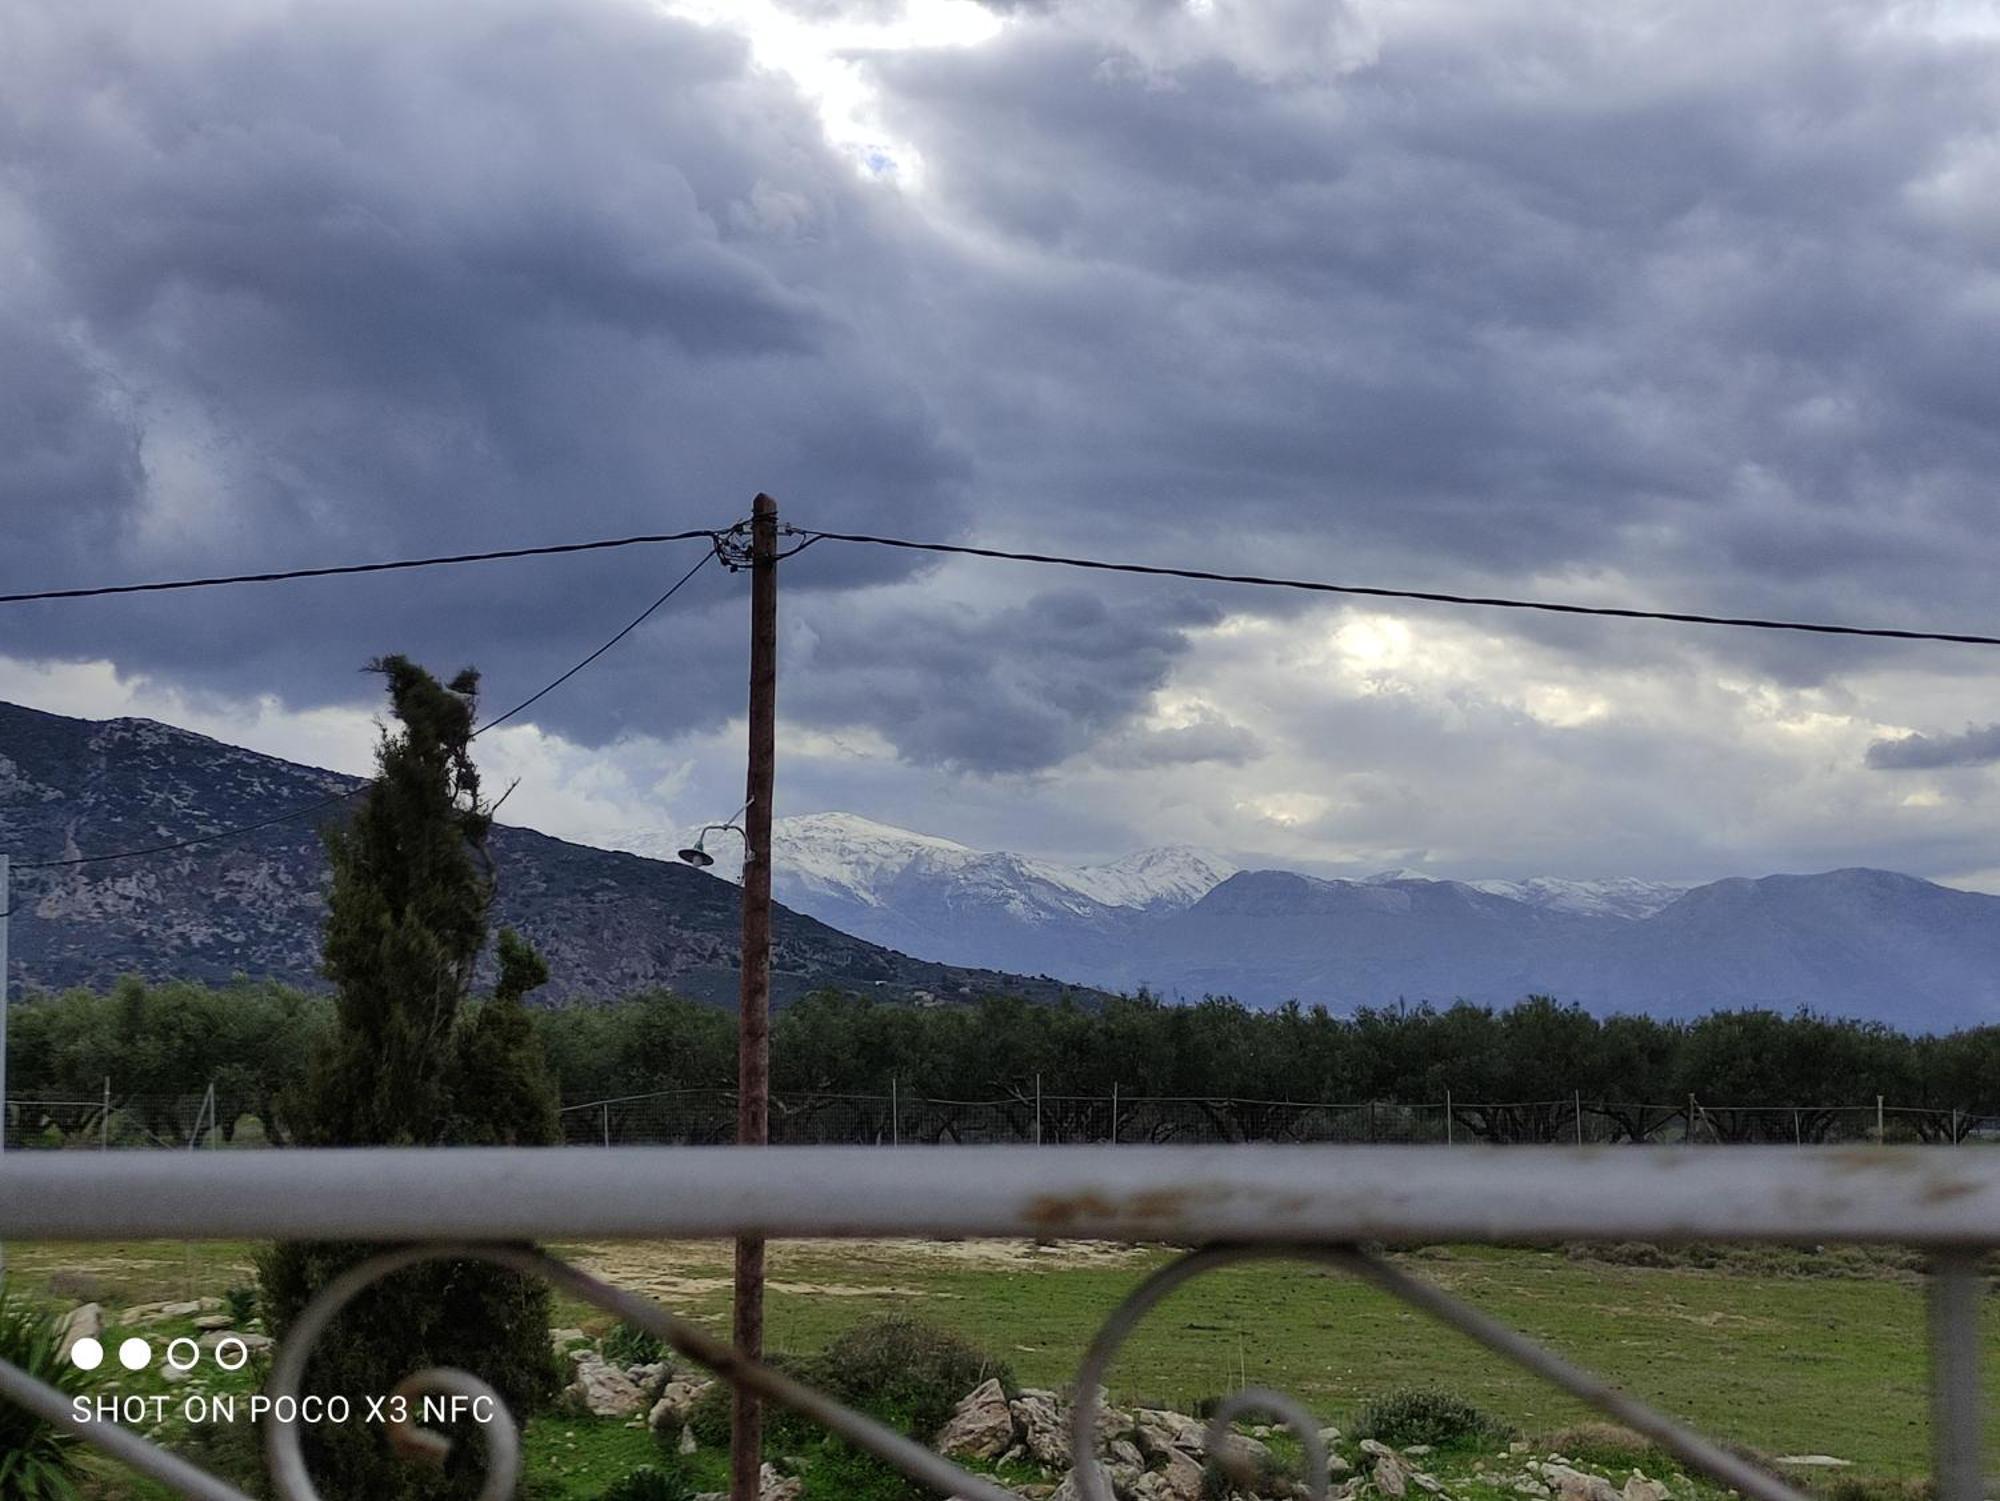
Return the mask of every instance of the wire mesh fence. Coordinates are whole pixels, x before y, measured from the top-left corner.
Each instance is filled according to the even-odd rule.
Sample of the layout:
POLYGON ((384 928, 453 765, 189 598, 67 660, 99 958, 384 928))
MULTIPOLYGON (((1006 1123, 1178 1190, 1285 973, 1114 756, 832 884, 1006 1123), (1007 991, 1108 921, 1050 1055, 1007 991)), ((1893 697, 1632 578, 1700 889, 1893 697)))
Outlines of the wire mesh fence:
MULTIPOLYGON (((1535 1144, 1947 1144, 2000 1139, 2000 1117, 1947 1109, 1876 1103, 1832 1106, 1711 1104, 1699 1099, 1647 1104, 1571 1098, 1535 1101, 1325 1102, 1217 1097, 1152 1097, 1016 1094, 981 1100, 940 1099, 896 1091, 882 1095, 779 1091, 770 1098, 770 1141, 779 1144, 867 1145, 1336 1143, 1535 1144)), ((141 1148, 207 1150, 283 1147, 291 1134, 273 1102, 203 1095, 122 1095, 112 1088, 96 1099, 11 1098, 5 1103, 4 1138, 6 1149, 101 1150, 141 1148)), ((563 1143, 579 1147, 729 1144, 736 1134, 737 1094, 727 1089, 679 1089, 576 1102, 559 1113, 563 1143)))

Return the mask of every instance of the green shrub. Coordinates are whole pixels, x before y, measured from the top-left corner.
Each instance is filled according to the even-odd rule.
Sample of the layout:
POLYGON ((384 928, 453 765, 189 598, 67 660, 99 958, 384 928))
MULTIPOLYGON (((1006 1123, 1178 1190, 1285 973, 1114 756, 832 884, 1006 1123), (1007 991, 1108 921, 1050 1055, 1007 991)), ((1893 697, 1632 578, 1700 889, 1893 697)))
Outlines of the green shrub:
POLYGON ((1364 1407, 1354 1428, 1354 1439, 1372 1438, 1397 1449, 1417 1445, 1446 1446, 1462 1444, 1483 1444, 1511 1437, 1512 1430, 1455 1395, 1434 1389, 1400 1389, 1372 1401, 1364 1407))
MULTIPOLYGON (((76 1501, 76 1440, 29 1411, 0 1399, 0 1501, 76 1501)), ((30 1377, 68 1395, 82 1391, 86 1375, 61 1356, 56 1317, 47 1309, 29 1303, 0 1283, 0 1358, 20 1369, 30 1377)))
POLYGON ((668 1349, 657 1336, 639 1326, 620 1321, 601 1342, 601 1351, 606 1360, 621 1367, 659 1363, 668 1359, 668 1349))
POLYGON ((814 1361, 819 1385, 832 1396, 906 1429, 912 1436, 927 1441, 949 1418, 958 1401, 983 1381, 997 1376, 1007 1390, 1014 1390, 1011 1370, 961 1336, 921 1320, 894 1316, 861 1323, 837 1336, 814 1361))
POLYGON ((831 1436, 823 1444, 812 1461, 811 1477, 814 1493, 840 1497, 840 1501, 934 1501, 936 1493, 906 1476, 886 1462, 831 1436))
MULTIPOLYGON (((684 1424, 701 1446, 726 1449, 730 1442, 733 1390, 725 1380, 714 1380, 691 1406, 684 1424)), ((815 1442, 825 1436, 822 1428, 768 1401, 763 1408, 766 1457, 771 1457, 774 1445, 815 1442)), ((784 1354, 766 1353, 764 1364, 809 1384, 817 1384, 819 1376, 815 1361, 784 1354)), ((677 1443, 679 1435, 670 1425, 657 1431, 657 1438, 663 1447, 677 1443)))
POLYGON ((256 1316, 258 1304, 258 1289, 253 1285, 236 1285, 228 1288, 224 1294, 225 1306, 235 1328, 242 1329, 256 1316))
POLYGON ((689 1501, 695 1492, 684 1476, 676 1470, 666 1470, 650 1466, 639 1466, 599 1494, 599 1501, 689 1501))

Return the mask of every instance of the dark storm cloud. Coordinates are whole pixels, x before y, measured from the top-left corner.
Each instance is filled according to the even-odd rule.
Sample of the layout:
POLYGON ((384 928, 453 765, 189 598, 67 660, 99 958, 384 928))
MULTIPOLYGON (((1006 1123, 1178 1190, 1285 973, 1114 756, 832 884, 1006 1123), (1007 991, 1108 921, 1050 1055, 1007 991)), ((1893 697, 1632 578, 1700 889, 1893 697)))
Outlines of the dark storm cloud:
MULTIPOLYGON (((1989 146, 2000 86, 1991 43, 1919 36, 1878 5, 1682 3, 1638 23, 1596 6, 1484 0, 1416 5, 1016 3, 990 43, 873 59, 892 125, 922 157, 921 187, 906 198, 861 183, 800 100, 734 41, 621 0, 296 4, 280 11, 178 2, 14 5, 0 28, 0 336, 0 585, 314 562, 712 523, 768 488, 800 522, 1371 582, 1978 629, 2000 552, 1989 477, 2000 465, 2000 169, 1989 146)), ((1100 746, 1119 765, 1242 764, 1261 744, 1225 723, 1132 729, 1210 615, 1137 589, 1032 594, 1030 578, 963 602, 954 572, 911 587, 908 558, 826 544, 791 566, 786 714, 809 726, 873 728, 909 763, 1032 773, 1100 746)), ((199 690, 355 701, 357 664, 384 649, 485 666, 496 705, 534 688, 624 622, 693 556, 661 553, 10 616, 0 653, 60 660, 95 656, 199 690)), ((536 716, 580 740, 711 726, 742 701, 742 582, 713 575, 536 716)), ((1896 648, 1490 617, 1493 628, 1560 645, 1584 669, 1702 656, 1789 683, 1898 660, 1896 648)), ((799 14, 883 20, 889 0, 793 0, 799 14)), ((1285 596, 1217 592, 1232 609, 1305 609, 1285 596)))
MULTIPOLYGON (((1992 256, 1990 122, 2000 95, 1991 44, 1897 32, 1877 5, 1672 6, 1644 28, 1591 8, 1487 4, 1380 12, 1379 49, 1344 68, 1292 74, 1239 42, 1166 47, 1119 8, 1073 4, 977 48, 879 60, 900 121, 924 146, 934 188, 960 219, 1008 248, 1009 285, 977 288, 960 306, 961 388, 1013 442, 1000 462, 1013 496, 1047 522, 1084 496, 1112 502, 1170 548, 1420 584, 1577 574, 1580 588, 1743 611, 1913 621, 1979 619, 1997 546, 1988 478, 2000 456, 2000 306, 1985 292, 1992 256)), ((1702 645, 1810 678, 1847 659, 1817 643, 1742 643, 1712 635, 1702 645)), ((1597 632, 1592 650, 1615 657, 1632 638, 1597 632)))
POLYGON ((2000 724, 1982 726, 1969 726, 1962 734, 1935 736, 1913 734, 1898 738, 1879 740, 1869 745, 1866 764, 1875 769, 1905 770, 1979 766, 2000 762, 2000 724))
POLYGON ((1096 593, 1067 589, 1036 594, 1021 605, 991 610, 945 605, 844 608, 830 616, 819 614, 795 638, 785 666, 787 711, 801 711, 809 722, 866 723, 877 729, 905 760, 984 773, 1035 772, 1077 753, 1144 707, 1186 647, 1186 630, 1215 622, 1220 612, 1200 602, 1164 600, 1112 604, 1096 593))
MULTIPOLYGON (((0 510, 8 584, 63 583, 472 548, 728 522, 759 488, 808 502, 815 522, 955 526, 966 462, 870 324, 901 278, 891 201, 865 195, 787 88, 751 74, 743 44, 624 3, 304 4, 266 12, 196 4, 19 6, 0 26, 0 223, 30 272, 2 291, 0 510)), ((484 665, 496 700, 542 681, 621 624, 692 558, 651 553, 376 581, 15 614, 5 650, 50 658, 98 656, 202 690, 279 693, 294 705, 355 697, 354 666, 385 649, 484 665)), ((701 606, 735 594, 709 583, 641 639, 652 647, 544 706, 543 721, 581 738, 710 724, 734 705, 741 624, 701 606)), ((800 587, 838 587, 901 575, 904 560, 852 550, 817 561, 800 587)))

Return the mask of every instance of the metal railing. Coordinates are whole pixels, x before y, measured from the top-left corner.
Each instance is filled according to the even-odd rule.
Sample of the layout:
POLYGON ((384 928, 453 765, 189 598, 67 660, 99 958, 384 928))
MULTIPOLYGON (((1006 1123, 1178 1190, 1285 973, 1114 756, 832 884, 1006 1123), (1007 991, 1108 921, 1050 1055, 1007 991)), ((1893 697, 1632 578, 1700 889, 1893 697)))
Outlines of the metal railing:
MULTIPOLYGON (((1756 1501, 1804 1501, 1799 1491, 1365 1248, 1371 1242, 1544 1242, 1557 1239, 1886 1243, 1929 1251, 1934 1459, 1941 1501, 1981 1501, 1979 1253, 2000 1243, 2000 1153, 1749 1147, 1727 1153, 1556 1148, 1515 1154, 1414 1147, 1140 1147, 992 1148, 974 1175, 950 1148, 832 1148, 323 1150, 265 1154, 10 1154, 0 1161, 0 1240, 339 1239, 410 1243, 337 1279, 310 1304, 276 1359, 267 1394, 295 1398, 315 1339, 347 1300, 394 1270, 432 1258, 480 1258, 533 1274, 650 1332, 738 1387, 807 1416, 947 1496, 1008 1501, 1011 1493, 770 1368, 748 1363, 689 1321, 521 1243, 573 1238, 964 1237, 1071 1238, 1205 1246, 1155 1271, 1098 1332, 1077 1375, 1070 1430, 1078 1485, 1088 1501, 1111 1501, 1096 1442, 1100 1384, 1119 1345, 1163 1296, 1213 1269, 1253 1257, 1320 1261, 1366 1281, 1637 1431, 1693 1467, 1756 1501)), ((128 1430, 76 1418, 67 1398, 0 1361, 0 1393, 190 1498, 245 1501, 241 1493, 128 1430)), ((401 1389, 488 1399, 486 1499, 512 1495, 519 1464, 518 1432, 483 1381, 460 1371, 414 1372, 401 1389)), ((1325 1453, 1306 1409, 1282 1393, 1249 1389, 1222 1403, 1211 1419, 1211 1435, 1248 1411, 1268 1413, 1295 1429, 1306 1455, 1308 1493, 1328 1495, 1325 1453)), ((295 1423, 266 1420, 266 1458, 280 1496, 313 1499, 295 1423)), ((440 1443, 436 1435, 403 1431, 405 1443, 440 1443)))
MULTIPOLYGON (((1876 1102, 1837 1105, 1626 1102, 1581 1096, 1540 1100, 1322 1101, 1203 1095, 1171 1096, 1032 1094, 965 1100, 898 1092, 776 1091, 769 1103, 772 1142, 797 1145, 1198 1144, 1277 1142, 1308 1144, 1465 1144, 1477 1141, 1530 1144, 1949 1144, 2000 1139, 2000 1118, 1957 1109, 1876 1102)), ((212 1090, 205 1094, 120 1094, 107 1087, 100 1098, 21 1096, 8 1101, 3 1125, 7 1150, 258 1148, 285 1144, 255 1104, 212 1090)), ((558 1111, 565 1143, 572 1146, 717 1145, 735 1140, 737 1095, 733 1089, 681 1088, 574 1101, 558 1111)))

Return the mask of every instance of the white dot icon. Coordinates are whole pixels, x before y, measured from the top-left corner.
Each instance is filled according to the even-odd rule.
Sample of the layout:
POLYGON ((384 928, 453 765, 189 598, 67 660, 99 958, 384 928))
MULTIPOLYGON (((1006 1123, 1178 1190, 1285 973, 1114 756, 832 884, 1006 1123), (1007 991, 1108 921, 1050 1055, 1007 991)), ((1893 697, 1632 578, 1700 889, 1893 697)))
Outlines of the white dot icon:
POLYGON ((104 1350, 102 1345, 96 1338, 82 1337, 74 1343, 70 1351, 70 1360, 75 1367, 84 1371, 94 1371, 102 1364, 104 1357, 104 1350))
POLYGON ((126 1339, 119 1347, 119 1361, 127 1370, 136 1371, 144 1369, 151 1362, 152 1354, 150 1346, 144 1339, 134 1337, 126 1339))

